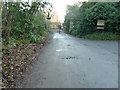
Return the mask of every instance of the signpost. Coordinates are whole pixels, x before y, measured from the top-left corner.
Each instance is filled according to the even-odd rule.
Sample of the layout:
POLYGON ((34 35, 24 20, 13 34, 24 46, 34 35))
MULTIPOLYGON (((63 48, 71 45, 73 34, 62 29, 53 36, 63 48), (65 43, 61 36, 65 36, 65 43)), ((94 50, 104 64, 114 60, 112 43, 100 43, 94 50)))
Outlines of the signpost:
POLYGON ((73 24, 72 17, 70 20, 70 26, 69 31, 72 31, 70 30, 74 27, 73 24))
POLYGON ((52 18, 48 17, 47 18, 47 27, 49 31, 50 29, 50 19, 52 18))
POLYGON ((105 22, 105 20, 97 20, 97 30, 104 30, 105 22))

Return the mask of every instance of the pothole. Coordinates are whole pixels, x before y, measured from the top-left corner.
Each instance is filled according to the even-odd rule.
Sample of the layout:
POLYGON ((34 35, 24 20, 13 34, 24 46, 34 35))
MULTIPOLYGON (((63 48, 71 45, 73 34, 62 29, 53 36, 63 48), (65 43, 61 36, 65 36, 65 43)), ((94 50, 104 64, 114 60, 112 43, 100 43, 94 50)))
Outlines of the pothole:
POLYGON ((116 55, 118 53, 114 52, 112 53, 116 55))
POLYGON ((83 45, 87 46, 89 45, 85 44, 83 45))
POLYGON ((78 57, 73 56, 70 56, 61 58, 62 59, 78 59, 78 57))
POLYGON ((71 46, 69 43, 67 46, 71 46))

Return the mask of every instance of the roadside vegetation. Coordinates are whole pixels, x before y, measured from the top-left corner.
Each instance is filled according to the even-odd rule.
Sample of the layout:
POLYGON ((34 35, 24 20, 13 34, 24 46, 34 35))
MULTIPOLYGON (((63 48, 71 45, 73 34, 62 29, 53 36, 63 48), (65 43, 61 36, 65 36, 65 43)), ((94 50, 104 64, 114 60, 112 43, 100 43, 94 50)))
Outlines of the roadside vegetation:
POLYGON ((64 25, 64 29, 69 33, 76 36, 80 37, 89 38, 87 39, 104 40, 116 40, 120 39, 118 38, 120 31, 119 22, 120 24, 120 16, 119 12, 120 8, 120 2, 84 2, 80 4, 69 5, 67 8, 67 13, 65 17, 64 25), (97 30, 97 20, 105 20, 105 23, 104 30, 97 30))
POLYGON ((27 70, 29 65, 27 64, 33 64, 30 62, 34 61, 37 49, 43 48, 42 47, 47 39, 47 37, 49 33, 48 26, 47 22, 48 22, 46 18, 50 18, 50 14, 52 10, 52 5, 44 0, 39 1, 41 2, 19 2, 3 2, 2 7, 2 39, 0 40, 2 43, 2 53, 3 69, 2 73, 3 81, 3 87, 14 87, 15 85, 15 79, 16 81, 18 77, 23 74, 23 72, 27 70))
POLYGON ((83 37, 83 38, 87 38, 93 40, 110 40, 114 41, 118 40, 119 36, 120 35, 110 32, 95 32, 92 34, 88 34, 84 36, 83 37))

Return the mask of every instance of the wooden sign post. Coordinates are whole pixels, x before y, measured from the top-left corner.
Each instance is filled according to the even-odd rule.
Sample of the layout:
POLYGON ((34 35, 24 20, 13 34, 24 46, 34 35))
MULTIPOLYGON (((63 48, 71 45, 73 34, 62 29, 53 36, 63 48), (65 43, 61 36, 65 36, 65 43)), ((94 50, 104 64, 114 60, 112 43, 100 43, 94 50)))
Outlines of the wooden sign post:
POLYGON ((105 20, 97 20, 97 30, 104 30, 105 22, 105 20))

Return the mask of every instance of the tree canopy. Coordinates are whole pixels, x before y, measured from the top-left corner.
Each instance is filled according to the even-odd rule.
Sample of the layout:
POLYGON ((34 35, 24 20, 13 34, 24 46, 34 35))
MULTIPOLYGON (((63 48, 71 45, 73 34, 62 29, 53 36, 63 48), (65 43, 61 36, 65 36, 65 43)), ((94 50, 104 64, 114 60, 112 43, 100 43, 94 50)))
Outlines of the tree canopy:
POLYGON ((97 20, 101 19, 100 20, 104 19, 105 21, 105 27, 104 31, 115 32, 120 32, 120 27, 118 27, 120 22, 120 14, 118 12, 120 3, 118 2, 83 2, 81 6, 75 5, 68 6, 67 10, 67 14, 66 14, 64 23, 64 27, 66 30, 67 31, 72 34, 79 36, 81 36, 92 33, 96 31, 97 21, 97 20), (70 22, 74 23, 72 24, 72 29, 70 26, 70 22))
POLYGON ((2 27, 3 31, 2 33, 3 41, 6 47, 6 45, 8 45, 10 46, 10 43, 15 45, 11 45, 11 46, 18 45, 20 44, 18 43, 29 42, 37 42, 41 40, 48 31, 47 27, 46 18, 49 17, 52 10, 52 5, 50 3, 43 0, 39 1, 41 2, 32 2, 31 4, 27 2, 3 2, 2 19, 2 27))

